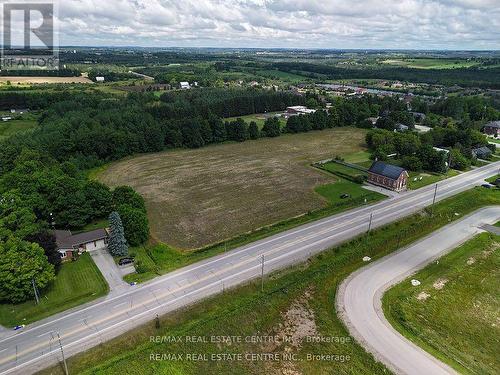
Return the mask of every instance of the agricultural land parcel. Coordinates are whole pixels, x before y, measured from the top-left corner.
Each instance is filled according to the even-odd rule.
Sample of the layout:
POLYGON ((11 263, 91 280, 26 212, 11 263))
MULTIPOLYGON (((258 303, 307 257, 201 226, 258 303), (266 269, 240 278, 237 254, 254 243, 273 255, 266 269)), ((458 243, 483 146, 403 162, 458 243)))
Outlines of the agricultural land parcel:
POLYGON ((97 174, 100 181, 112 186, 128 184, 142 194, 146 201, 151 227, 152 237, 180 249, 197 248, 229 238, 245 232, 314 210, 326 207, 327 201, 313 191, 315 187, 334 182, 333 176, 318 171, 310 167, 310 163, 320 160, 363 150, 365 131, 360 129, 342 128, 295 135, 286 135, 272 139, 268 138, 236 144, 226 144, 195 150, 178 150, 140 156, 113 163, 106 169, 97 174))

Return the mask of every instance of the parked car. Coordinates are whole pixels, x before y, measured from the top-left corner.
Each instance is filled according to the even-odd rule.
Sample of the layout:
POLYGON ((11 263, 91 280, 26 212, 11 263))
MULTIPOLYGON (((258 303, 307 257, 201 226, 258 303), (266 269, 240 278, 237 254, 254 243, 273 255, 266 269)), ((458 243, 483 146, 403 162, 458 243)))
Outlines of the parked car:
POLYGON ((18 325, 14 327, 15 332, 16 331, 21 329, 25 327, 25 325, 23 324, 19 325, 18 325))
POLYGON ((493 185, 489 184, 482 184, 481 186, 484 188, 490 189, 493 188, 493 185))
POLYGON ((345 199, 350 197, 350 195, 346 193, 342 194, 340 197, 341 199, 345 199))
POLYGON ((127 258, 121 258, 118 262, 119 265, 121 266, 130 264, 134 263, 134 258, 130 257, 125 257, 127 258))

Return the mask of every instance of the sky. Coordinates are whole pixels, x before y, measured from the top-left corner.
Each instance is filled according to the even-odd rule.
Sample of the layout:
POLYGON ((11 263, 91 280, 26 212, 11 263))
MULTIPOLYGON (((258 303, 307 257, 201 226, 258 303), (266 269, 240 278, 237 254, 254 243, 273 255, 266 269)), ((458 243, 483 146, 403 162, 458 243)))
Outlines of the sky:
POLYGON ((392 49, 500 49, 500 0, 63 0, 58 2, 59 45, 81 46, 199 47, 272 48, 392 49))

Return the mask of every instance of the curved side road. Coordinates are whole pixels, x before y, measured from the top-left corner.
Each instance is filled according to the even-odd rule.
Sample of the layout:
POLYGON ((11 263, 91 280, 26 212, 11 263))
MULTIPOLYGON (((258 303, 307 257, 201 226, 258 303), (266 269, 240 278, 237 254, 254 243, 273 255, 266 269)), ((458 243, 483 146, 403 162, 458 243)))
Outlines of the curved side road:
POLYGON ((387 256, 355 272, 342 282, 338 290, 336 302, 337 312, 346 325, 351 335, 380 361, 397 374, 419 375, 423 374, 430 375, 452 374, 456 373, 452 368, 441 362, 407 339, 395 330, 385 318, 382 310, 381 299, 385 291, 425 266, 429 263, 449 252, 481 231, 478 227, 484 224, 492 224, 500 220, 500 206, 495 206, 482 209, 452 224, 442 228, 423 239, 409 246, 387 256))

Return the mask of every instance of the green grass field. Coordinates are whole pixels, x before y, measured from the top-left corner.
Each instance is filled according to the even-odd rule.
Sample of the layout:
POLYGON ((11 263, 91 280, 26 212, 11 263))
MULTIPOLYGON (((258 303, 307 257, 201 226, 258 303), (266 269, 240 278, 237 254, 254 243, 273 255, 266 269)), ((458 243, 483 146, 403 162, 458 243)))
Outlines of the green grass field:
MULTIPOLYGON (((482 206, 500 203, 500 196, 484 189, 474 189, 437 204, 432 217, 425 211, 372 232, 342 245, 324 252, 301 265, 266 276, 262 294, 260 281, 252 282, 168 315, 161 318, 159 330, 152 322, 68 360, 69 373, 94 374, 261 374, 266 373, 285 374, 387 374, 387 370, 352 340, 334 310, 336 289, 343 279, 363 265, 362 257, 366 255, 376 259, 413 242, 443 226, 482 206), (169 353, 179 354, 196 353, 208 354, 219 353, 262 353, 295 354, 299 361, 211 361, 159 361, 151 360, 151 355, 169 353), (260 336, 294 337, 294 344, 286 344, 281 340, 269 344, 247 341, 219 344, 210 342, 211 335, 260 336), (308 361, 306 356, 311 353, 344 355, 345 361, 308 361), (183 341, 176 343, 151 343, 150 336, 183 336, 183 341), (309 336, 337 338, 331 342, 311 343, 304 339, 309 336), (199 336, 206 338, 208 342, 186 342, 185 336, 199 336)), ((42 374, 63 374, 60 366, 42 371, 42 374)))
POLYGON ((367 172, 341 164, 334 162, 329 162, 322 165, 321 168, 331 173, 341 177, 355 178, 358 177, 366 177, 368 176, 367 172))
POLYGON ((500 331, 500 300, 497 295, 500 288, 500 237, 484 233, 475 237, 439 260, 411 277, 421 281, 421 286, 412 287, 409 278, 388 291, 383 300, 385 314, 397 330, 433 355, 449 364, 461 373, 474 374, 496 374, 500 366, 500 359, 498 355, 500 331))
POLYGON ((371 154, 367 151, 360 151, 356 152, 345 155, 342 156, 345 162, 349 163, 360 164, 369 162, 372 163, 370 159, 371 154))
POLYGON ((495 181, 499 178, 500 178, 500 174, 498 174, 496 175, 491 177, 487 179, 486 180, 486 181, 491 183, 495 181))
POLYGON ((35 128, 38 124, 37 120, 39 116, 31 113, 21 115, 18 119, 15 114, 5 114, 5 116, 12 116, 14 119, 5 122, 0 120, 0 139, 5 138, 17 133, 26 131, 35 128))
MULTIPOLYGON (((361 185, 345 180, 340 180, 332 184, 323 185, 316 188, 315 191, 324 197, 329 200, 330 204, 338 204, 342 202, 347 203, 351 201, 356 202, 366 198, 368 203, 385 198, 382 194, 365 189, 361 185), (350 198, 341 198, 341 194, 349 194, 350 198)), ((354 206, 358 204, 353 204, 354 206)))
POLYGON ((6 327, 12 327, 19 324, 27 324, 82 304, 107 294, 108 290, 108 286, 104 278, 88 253, 84 253, 77 261, 64 263, 58 273, 54 282, 45 290, 41 291, 41 301, 38 306, 34 301, 28 301, 21 304, 0 304, 0 324, 6 327))
POLYGON ((431 58, 413 58, 409 59, 395 59, 385 60, 381 63, 395 66, 399 66, 411 68, 422 69, 447 69, 466 68, 478 65, 478 62, 461 59, 432 58, 431 58))
POLYGON ((436 183, 445 179, 458 175, 459 173, 458 171, 450 169, 446 173, 442 174, 430 173, 426 173, 410 172, 410 177, 408 181, 408 188, 412 190, 418 189, 425 186, 436 183), (415 177, 418 180, 414 181, 415 177), (420 181, 420 176, 422 178, 420 181))
MULTIPOLYGON (((268 112, 270 113, 262 114, 254 114, 243 116, 225 118, 224 121, 233 121, 237 119, 238 118, 242 118, 245 122, 249 123, 253 121, 256 122, 257 125, 259 129, 263 129, 262 128, 265 122, 268 117, 271 117, 276 114, 283 113, 281 112, 268 112)), ((286 120, 280 117, 279 116, 280 123, 283 128, 286 124, 286 120)))
POLYGON ((303 82, 310 79, 309 77, 297 74, 282 71, 276 70, 259 70, 254 73, 261 76, 262 76, 266 78, 276 79, 281 81, 285 81, 293 83, 298 83, 303 82))

